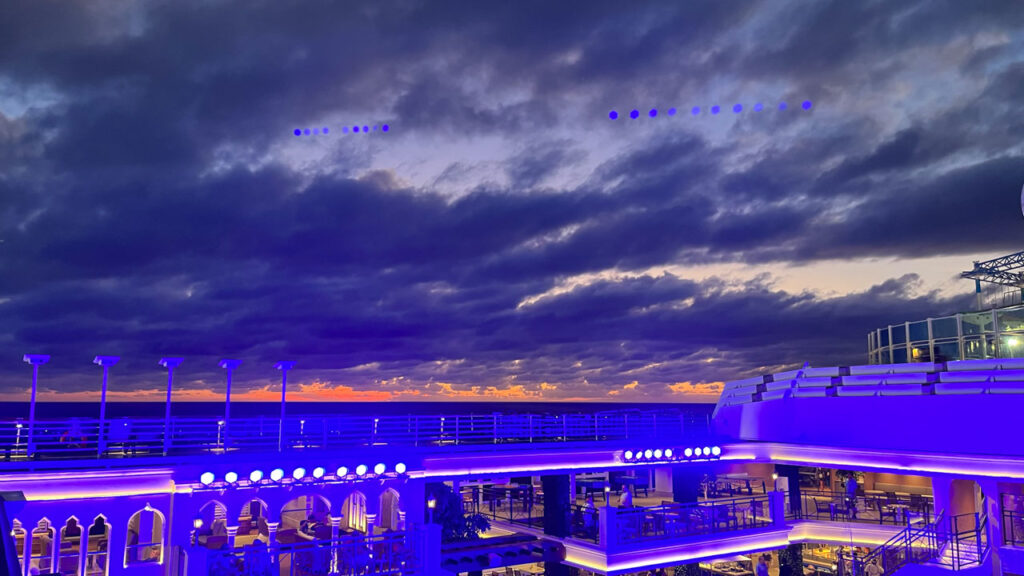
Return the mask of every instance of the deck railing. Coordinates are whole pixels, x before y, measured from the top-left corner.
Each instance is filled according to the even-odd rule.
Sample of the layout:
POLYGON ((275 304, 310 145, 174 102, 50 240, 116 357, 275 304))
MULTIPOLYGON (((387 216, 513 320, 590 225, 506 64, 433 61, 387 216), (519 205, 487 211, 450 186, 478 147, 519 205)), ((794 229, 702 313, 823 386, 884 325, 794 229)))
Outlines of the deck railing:
POLYGON ((232 451, 279 451, 380 446, 434 447, 602 441, 649 440, 667 437, 697 439, 707 436, 710 431, 706 421, 693 419, 685 410, 623 410, 584 414, 526 414, 373 416, 343 415, 299 416, 286 418, 283 423, 277 418, 174 418, 168 423, 163 419, 121 418, 101 422, 97 419, 79 418, 34 421, 31 435, 24 420, 0 421, 0 442, 6 460, 145 456, 232 451))
POLYGON ((609 544, 620 544, 638 541, 687 537, 760 528, 772 525, 775 521, 773 510, 775 504, 773 494, 684 504, 674 503, 654 507, 610 508, 608 516, 610 524, 606 533, 613 541, 609 544))

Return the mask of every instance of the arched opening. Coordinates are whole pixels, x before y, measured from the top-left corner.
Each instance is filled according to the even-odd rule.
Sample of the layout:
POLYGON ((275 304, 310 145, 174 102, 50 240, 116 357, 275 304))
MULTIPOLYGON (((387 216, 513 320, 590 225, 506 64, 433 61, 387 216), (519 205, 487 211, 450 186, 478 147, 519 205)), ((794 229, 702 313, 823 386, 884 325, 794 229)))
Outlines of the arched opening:
POLYGON ((144 509, 133 514, 129 520, 127 528, 125 552, 125 566, 150 563, 162 563, 163 557, 163 536, 164 518, 160 512, 147 505, 144 509))
POLYGON ((288 502, 281 508, 281 520, 277 538, 279 542, 288 543, 330 539, 331 534, 330 519, 330 505, 326 499, 318 495, 302 495, 288 502))
POLYGON ((73 575, 78 574, 81 551, 81 547, 83 530, 75 516, 68 518, 65 524, 61 529, 60 534, 60 547, 58 555, 58 572, 61 574, 73 575))
POLYGON ((27 533, 18 519, 12 519, 12 534, 14 538, 19 567, 19 574, 25 574, 25 560, 24 556, 25 552, 25 540, 27 536, 27 533))
POLYGON ((380 494, 380 525, 384 530, 391 531, 396 531, 402 529, 401 524, 399 503, 400 497, 399 493, 393 488, 389 488, 380 494))
POLYGON ((267 506, 261 499, 253 499, 243 506, 238 519, 238 529, 235 540, 235 548, 242 548, 258 540, 269 543, 269 532, 266 519, 267 513, 267 506))
POLYGON ((86 574, 90 576, 99 576, 108 574, 108 564, 110 526, 105 517, 101 515, 96 517, 88 529, 87 534, 86 561, 86 574))
POLYGON ((342 513, 341 528, 347 532, 357 531, 366 533, 366 496, 361 492, 357 491, 353 491, 345 500, 342 506, 342 513))
POLYGON ((200 509, 198 515, 202 519, 202 524, 197 532, 197 543, 201 546, 211 549, 218 549, 227 543, 227 508, 217 500, 211 500, 203 505, 200 509))
POLYGON ((44 518, 39 521, 37 525, 33 530, 31 536, 31 554, 29 566, 30 572, 34 567, 42 574, 48 573, 52 572, 52 562, 54 551, 54 540, 55 532, 48 519, 44 518))

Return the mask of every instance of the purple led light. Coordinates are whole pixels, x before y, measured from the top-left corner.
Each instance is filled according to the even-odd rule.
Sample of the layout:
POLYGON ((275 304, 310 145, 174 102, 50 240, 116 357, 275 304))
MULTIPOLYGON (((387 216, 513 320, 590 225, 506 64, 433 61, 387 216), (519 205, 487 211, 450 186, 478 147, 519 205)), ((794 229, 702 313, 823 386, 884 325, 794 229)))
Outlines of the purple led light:
POLYGON ((302 133, 303 132, 299 129, 295 129, 293 132, 295 136, 300 136, 302 133))
POLYGON ((673 116, 675 115, 677 111, 675 107, 673 107, 668 110, 668 114, 669 116, 673 116))
POLYGON ((802 103, 802 108, 805 110, 809 110, 812 106, 812 102, 808 100, 807 100, 802 103))
POLYGON ((388 124, 384 124, 382 127, 382 131, 384 132, 388 132, 389 130, 389 126, 388 124))
POLYGON ((610 120, 615 120, 619 117, 617 111, 613 110, 611 111, 610 111, 608 115, 610 120))
POLYGON ((713 115, 717 115, 719 113, 720 109, 721 108, 717 105, 715 105, 711 107, 711 112, 713 115))
POLYGON ((324 127, 322 130, 323 134, 328 134, 329 130, 328 127, 324 127))
POLYGON ((741 104, 736 104, 732 109, 734 113, 738 113, 742 111, 743 107, 741 104))
POLYGON ((315 128, 313 130, 313 134, 315 135, 319 134, 319 129, 315 128))
POLYGON ((754 105, 753 109, 757 112, 761 111, 763 108, 763 104, 760 102, 759 102, 754 105))
POLYGON ((652 118, 656 117, 658 115, 658 111, 656 108, 652 108, 649 112, 649 116, 652 118))
POLYGON ((692 115, 696 116, 700 114, 701 110, 700 106, 696 106, 692 108, 691 113, 692 115))
POLYGON ((343 133, 347 134, 349 132, 349 128, 346 126, 345 125, 342 129, 343 133))
POLYGON ((368 131, 368 126, 365 126, 364 124, 363 128, 363 132, 368 132, 369 130, 368 131))
POLYGON ((358 126, 353 126, 353 132, 354 132, 358 133, 360 129, 359 128, 358 126))
POLYGON ((787 106, 788 105, 784 102, 781 102, 779 105, 779 110, 786 110, 787 106))
POLYGON ((304 130, 304 134, 306 135, 310 135, 310 128, 309 130, 308 128, 304 130))
POLYGON ((635 119, 637 119, 639 116, 639 111, 634 109, 630 113, 630 118, 635 119))

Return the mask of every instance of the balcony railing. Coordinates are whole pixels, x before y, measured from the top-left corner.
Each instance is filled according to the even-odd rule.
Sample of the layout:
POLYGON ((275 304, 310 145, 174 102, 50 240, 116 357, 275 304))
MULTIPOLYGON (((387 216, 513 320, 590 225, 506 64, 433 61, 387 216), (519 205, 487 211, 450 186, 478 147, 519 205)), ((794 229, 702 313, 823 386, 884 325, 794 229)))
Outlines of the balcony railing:
POLYGON ((317 540, 286 544, 251 544, 241 549, 207 552, 206 573, 210 576, 225 576, 241 574, 276 574, 291 576, 309 576, 330 574, 337 576, 403 576, 418 573, 416 562, 421 556, 416 553, 416 537, 404 531, 373 536, 345 536, 330 540, 317 540))
POLYGON ((933 521, 932 506, 932 498, 921 495, 897 496, 893 495, 859 495, 851 499, 845 492, 829 491, 807 491, 801 490, 799 510, 794 510, 787 494, 787 518, 898 525, 905 525, 918 522, 929 522, 933 521))
POLYGON ((606 533, 612 545, 648 540, 680 538, 760 528, 774 525, 773 509, 775 505, 773 494, 741 498, 707 501, 686 504, 668 503, 661 506, 642 508, 607 508, 610 523, 606 533))
POLYGON ((0 442, 6 460, 150 456, 159 455, 233 451, 278 451, 383 446, 434 447, 601 441, 652 440, 666 435, 693 438, 706 437, 710 431, 706 422, 696 422, 683 410, 624 410, 585 414, 529 414, 370 416, 349 415, 289 417, 282 421, 276 418, 244 418, 227 420, 215 418, 175 418, 171 420, 126 418, 110 420, 75 418, 34 422, 31 427, 23 421, 0 421, 0 442))

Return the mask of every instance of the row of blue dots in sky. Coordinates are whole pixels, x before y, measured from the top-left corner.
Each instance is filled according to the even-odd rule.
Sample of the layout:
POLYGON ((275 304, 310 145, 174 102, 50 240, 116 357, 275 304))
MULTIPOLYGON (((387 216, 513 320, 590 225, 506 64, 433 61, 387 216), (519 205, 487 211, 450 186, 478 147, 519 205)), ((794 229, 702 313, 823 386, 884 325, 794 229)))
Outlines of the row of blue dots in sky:
MULTIPOLYGON (((711 115, 718 115, 721 111, 720 106, 715 105, 709 108, 711 115)), ((809 110, 813 105, 810 100, 804 100, 800 106, 805 110, 809 110)), ((743 104, 735 104, 732 108, 733 113, 739 113, 743 111, 743 104)), ((702 111, 701 107, 696 106, 691 109, 691 115, 696 116, 700 115, 702 111)), ((619 113, 615 110, 609 111, 609 119, 614 120, 619 119, 619 113)), ((649 117, 654 118, 658 116, 659 112, 657 108, 652 108, 648 113, 649 117)), ((629 113, 629 117, 636 120, 640 115, 639 111, 635 109, 629 113)), ((753 105, 753 111, 761 111, 765 107, 759 102, 753 105)), ((673 107, 667 110, 667 113, 670 117, 676 115, 677 109, 673 107)), ((787 104, 785 101, 778 104, 778 110, 787 110, 787 104)))
MULTIPOLYGON (((329 134, 329 127, 322 127, 324 128, 302 129, 296 128, 293 132, 294 136, 329 134)), ((363 125, 362 127, 355 125, 351 127, 351 132, 356 133, 367 133, 371 131, 371 127, 363 125)), ((388 132, 390 128, 388 124, 386 124, 373 126, 372 131, 377 131, 388 132)), ((341 130, 342 133, 349 133, 350 130, 348 126, 344 126, 341 130)))

